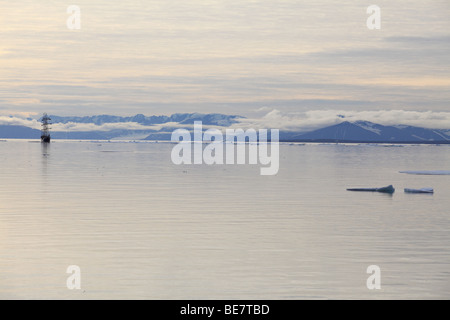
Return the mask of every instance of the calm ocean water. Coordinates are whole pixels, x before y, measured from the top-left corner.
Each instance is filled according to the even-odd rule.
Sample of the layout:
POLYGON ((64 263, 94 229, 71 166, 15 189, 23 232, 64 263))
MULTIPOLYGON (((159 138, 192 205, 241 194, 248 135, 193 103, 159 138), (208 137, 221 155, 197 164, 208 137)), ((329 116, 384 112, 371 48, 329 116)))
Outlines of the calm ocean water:
POLYGON ((170 158, 172 145, 163 143, 74 142, 57 141, 47 146, 27 141, 9 141, 0 143, 0 298, 15 299, 269 299, 446 299, 450 298, 450 176, 419 176, 400 174, 401 170, 450 170, 450 146, 415 146, 395 147, 352 145, 280 145, 280 170, 277 176, 260 176, 258 166, 175 166, 170 158), (381 291, 371 291, 366 288, 367 268, 370 264, 381 267, 381 291), (380 187, 392 184, 398 189, 394 195, 346 192, 347 187, 380 187), (81 269, 81 290, 67 290, 68 265, 78 265, 81 269), (435 187, 435 195, 413 195, 402 193, 407 188, 435 187))

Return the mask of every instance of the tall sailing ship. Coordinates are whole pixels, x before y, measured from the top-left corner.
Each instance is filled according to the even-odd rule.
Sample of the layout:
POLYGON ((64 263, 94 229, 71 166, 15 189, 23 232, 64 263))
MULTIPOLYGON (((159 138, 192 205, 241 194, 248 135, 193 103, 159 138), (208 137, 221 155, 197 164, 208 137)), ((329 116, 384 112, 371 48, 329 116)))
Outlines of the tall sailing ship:
POLYGON ((41 142, 44 143, 50 143, 51 139, 50 132, 51 118, 46 114, 48 113, 44 113, 43 117, 41 121, 42 123, 41 138, 41 142))

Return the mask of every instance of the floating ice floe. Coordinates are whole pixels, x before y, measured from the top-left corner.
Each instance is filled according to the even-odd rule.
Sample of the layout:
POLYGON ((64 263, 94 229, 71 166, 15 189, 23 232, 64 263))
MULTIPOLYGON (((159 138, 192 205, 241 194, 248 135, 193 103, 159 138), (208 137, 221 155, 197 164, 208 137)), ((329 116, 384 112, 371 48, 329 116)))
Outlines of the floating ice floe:
POLYGON ((411 189, 405 188, 407 189, 403 190, 406 192, 404 193, 421 194, 432 194, 434 193, 434 189, 432 188, 413 189, 411 189))
POLYGON ((450 175, 450 171, 440 170, 442 171, 437 170, 435 171, 401 171, 399 172, 405 174, 420 175, 450 175))
POLYGON ((347 191, 358 192, 376 192, 392 194, 395 192, 395 188, 391 185, 386 187, 380 188, 355 188, 347 189, 347 191))

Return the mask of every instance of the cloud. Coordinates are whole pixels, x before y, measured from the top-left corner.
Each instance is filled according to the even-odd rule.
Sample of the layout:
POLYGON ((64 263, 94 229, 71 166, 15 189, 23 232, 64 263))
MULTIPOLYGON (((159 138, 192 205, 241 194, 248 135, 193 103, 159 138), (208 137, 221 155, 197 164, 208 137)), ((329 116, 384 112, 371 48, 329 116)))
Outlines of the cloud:
POLYGON ((79 0, 83 18, 81 32, 69 33, 65 25, 65 8, 31 1, 25 7, 13 1, 2 3, 2 37, 0 52, 3 63, 0 78, 0 104, 22 110, 63 114, 134 113, 215 112, 246 113, 257 105, 292 110, 324 108, 351 109, 358 103, 362 107, 398 109, 404 106, 445 111, 449 100, 449 41, 448 1, 408 1, 408 6, 401 2, 383 0, 378 4, 382 9, 382 30, 376 33, 366 28, 366 5, 350 0, 337 3, 329 0, 306 1, 212 1, 196 0, 188 1, 144 2, 136 0, 121 2, 79 0))
POLYGON ((0 117, 1 115, 6 116, 17 116, 20 118, 28 118, 35 117, 39 114, 36 112, 30 112, 20 111, 4 110, 0 110, 0 117))
POLYGON ((23 126, 35 129, 40 129, 41 126, 39 122, 35 120, 31 120, 22 118, 15 116, 0 116, 0 125, 10 125, 23 126))
POLYGON ((426 37, 422 36, 423 37, 413 36, 396 36, 386 37, 384 40, 387 42, 402 43, 427 44, 434 43, 442 45, 449 46, 450 42, 450 36, 448 35, 444 35, 442 36, 434 36, 430 37, 430 36, 426 37))

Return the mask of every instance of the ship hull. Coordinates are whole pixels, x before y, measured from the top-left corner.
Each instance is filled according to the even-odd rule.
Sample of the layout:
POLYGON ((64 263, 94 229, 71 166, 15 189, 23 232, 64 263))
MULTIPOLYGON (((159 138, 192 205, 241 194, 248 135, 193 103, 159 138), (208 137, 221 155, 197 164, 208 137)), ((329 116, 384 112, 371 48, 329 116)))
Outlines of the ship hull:
POLYGON ((50 136, 41 136, 41 142, 44 143, 50 143, 51 139, 50 136))

